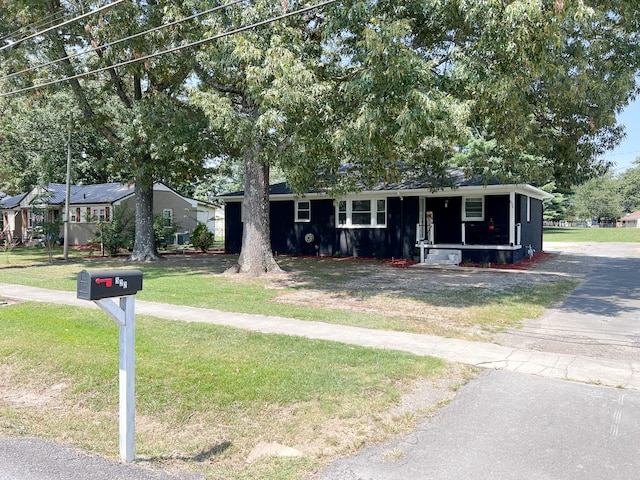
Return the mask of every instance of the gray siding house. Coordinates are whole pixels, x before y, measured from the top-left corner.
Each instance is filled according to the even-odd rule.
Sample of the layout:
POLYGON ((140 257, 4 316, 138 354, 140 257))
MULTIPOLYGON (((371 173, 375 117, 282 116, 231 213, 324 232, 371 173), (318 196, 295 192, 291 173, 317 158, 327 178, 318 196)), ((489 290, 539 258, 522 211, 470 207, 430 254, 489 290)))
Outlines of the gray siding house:
MULTIPOLYGON (((95 237, 100 222, 112 220, 115 206, 123 206, 135 212, 135 186, 117 183, 108 183, 93 185, 72 185, 70 189, 69 208, 69 245, 85 245, 95 237)), ((45 220, 54 221, 58 219, 64 220, 66 189, 65 184, 48 184, 17 196, 0 198, 0 214, 3 226, 3 234, 19 243, 26 243, 33 237, 33 230, 37 223, 45 220)), ((154 215, 161 215, 165 224, 169 226, 177 223, 180 233, 179 237, 187 240, 198 221, 205 223, 212 232, 216 230, 215 222, 216 214, 220 218, 220 213, 213 205, 185 197, 163 184, 155 184, 154 189, 154 215)))

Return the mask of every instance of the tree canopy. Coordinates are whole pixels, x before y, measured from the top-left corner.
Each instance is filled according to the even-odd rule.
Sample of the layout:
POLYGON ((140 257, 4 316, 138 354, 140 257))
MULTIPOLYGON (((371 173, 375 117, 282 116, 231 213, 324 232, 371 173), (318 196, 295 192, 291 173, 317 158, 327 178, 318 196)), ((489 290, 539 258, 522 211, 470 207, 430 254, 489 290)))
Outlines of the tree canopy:
MULTIPOLYGON (((301 194, 312 188, 344 192, 413 175, 446 179, 446 167, 459 166, 482 178, 543 185, 552 181, 564 189, 602 174, 609 166, 601 154, 618 144, 624 133, 615 118, 637 93, 639 15, 635 0, 516 0, 512 1, 422 0, 391 1, 341 0, 319 6, 306 0, 238 2, 223 4, 213 0, 133 0, 1 51, 4 75, 43 61, 66 60, 7 79, 0 85, 4 91, 56 78, 71 78, 65 83, 21 94, 10 101, 29 103, 36 94, 49 98, 59 89, 71 92, 84 123, 94 129, 113 150, 113 173, 134 181, 141 187, 140 235, 135 242, 149 247, 136 252, 139 259, 154 256, 150 249, 149 198, 144 196, 154 181, 197 184, 207 159, 218 167, 243 164, 245 185, 243 249, 236 270, 256 273, 278 269, 270 253, 268 193, 270 169, 276 166, 296 192, 301 194), (105 69, 85 79, 72 79, 76 72, 105 69), (151 57, 176 45, 181 49, 151 57), (68 57, 89 49, 91 54, 68 57), (137 58, 145 60, 113 66, 137 58)), ((18 0, 0 4, 0 16, 11 20, 0 28, 4 42, 19 41, 25 26, 54 13, 66 19, 79 12, 74 2, 18 0)), ((82 2, 83 8, 94 9, 105 3, 97 0, 82 2)))
POLYGON ((104 2, 89 1, 79 4, 54 0, 40 2, 18 0, 0 5, 0 16, 10 20, 5 26, 4 45, 14 44, 3 51, 6 64, 4 71, 25 72, 14 76, 2 83, 2 91, 15 91, 67 77, 65 82, 26 91, 10 100, 20 108, 25 108, 37 98, 46 98, 49 103, 56 92, 67 89, 72 95, 82 123, 95 131, 111 148, 113 161, 102 168, 136 185, 136 238, 132 258, 139 260, 156 258, 153 230, 153 183, 163 181, 173 185, 195 180, 202 172, 205 157, 212 152, 213 143, 204 115, 186 97, 185 84, 193 69, 193 56, 184 52, 155 57, 147 61, 114 66, 126 59, 146 56, 172 45, 181 38, 178 29, 164 29, 148 33, 152 28, 160 26, 179 9, 171 1, 139 1, 123 2, 97 15, 81 16, 83 12, 95 10, 104 2), (37 25, 44 18, 54 18, 61 26, 30 39, 24 25, 37 25), (77 76, 88 71, 101 71, 86 78, 77 76), (76 21, 62 22, 79 17, 76 21))

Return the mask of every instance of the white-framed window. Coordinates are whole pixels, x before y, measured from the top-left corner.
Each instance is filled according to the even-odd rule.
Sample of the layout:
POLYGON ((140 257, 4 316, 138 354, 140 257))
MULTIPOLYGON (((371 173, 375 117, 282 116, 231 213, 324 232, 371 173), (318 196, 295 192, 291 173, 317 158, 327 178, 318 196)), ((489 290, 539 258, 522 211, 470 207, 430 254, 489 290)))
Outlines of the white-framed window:
POLYGON ((162 223, 163 227, 171 227, 173 223, 173 213, 172 209, 163 209, 162 218, 162 223))
POLYGON ((531 222, 531 197, 526 197, 526 220, 527 222, 531 222))
POLYGON ((463 197, 463 207, 462 216, 464 221, 484 221, 484 197, 480 196, 481 197, 463 197))
POLYGON ((336 217, 337 227, 342 228, 382 228, 386 227, 387 207, 386 199, 359 199, 341 200, 336 203, 336 217))
POLYGON ((301 200, 295 202, 295 222, 310 222, 311 218, 311 214, 310 201, 308 200, 301 200))

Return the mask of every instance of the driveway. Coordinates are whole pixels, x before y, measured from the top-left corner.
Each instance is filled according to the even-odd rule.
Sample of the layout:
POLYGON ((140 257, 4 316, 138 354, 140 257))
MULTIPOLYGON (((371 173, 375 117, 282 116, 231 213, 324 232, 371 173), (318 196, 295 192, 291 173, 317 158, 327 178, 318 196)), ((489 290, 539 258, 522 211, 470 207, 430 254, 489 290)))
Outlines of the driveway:
POLYGON ((640 392, 594 386, 503 371, 487 371, 461 390, 454 401, 405 437, 366 449, 356 455, 339 459, 318 475, 313 480, 621 480, 637 479, 640 469, 640 392))
POLYGON ((560 304, 547 310, 541 318, 525 321, 522 328, 512 329, 496 337, 497 343, 510 347, 556 353, 579 355, 640 363, 640 244, 614 243, 595 244, 579 243, 574 244, 546 243, 544 249, 560 253, 556 257, 559 263, 580 275, 585 274, 587 278, 560 304))
MULTIPOLYGON (((462 479, 485 480, 521 479, 534 480, 626 480, 637 477, 640 470, 640 391, 611 388, 501 370, 488 370, 460 390, 453 401, 407 436, 366 449, 354 456, 338 459, 313 480, 439 480, 462 479)), ((522 329, 513 329, 496 337, 500 345, 543 352, 591 357, 603 367, 613 361, 624 361, 637 366, 640 356, 640 244, 552 244, 546 243, 546 251, 556 251, 553 267, 585 280, 563 302, 547 311, 542 318, 525 321, 522 329)))

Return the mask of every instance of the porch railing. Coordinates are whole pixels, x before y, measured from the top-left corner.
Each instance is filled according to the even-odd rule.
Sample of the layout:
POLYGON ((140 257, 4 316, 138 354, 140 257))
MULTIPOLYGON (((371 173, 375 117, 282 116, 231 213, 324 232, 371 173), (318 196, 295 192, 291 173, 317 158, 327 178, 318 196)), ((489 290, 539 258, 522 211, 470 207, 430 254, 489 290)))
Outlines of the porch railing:
POLYGON ((434 231, 434 223, 430 224, 418 223, 416 227, 416 244, 421 242, 425 242, 431 244, 435 244, 434 231))

